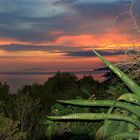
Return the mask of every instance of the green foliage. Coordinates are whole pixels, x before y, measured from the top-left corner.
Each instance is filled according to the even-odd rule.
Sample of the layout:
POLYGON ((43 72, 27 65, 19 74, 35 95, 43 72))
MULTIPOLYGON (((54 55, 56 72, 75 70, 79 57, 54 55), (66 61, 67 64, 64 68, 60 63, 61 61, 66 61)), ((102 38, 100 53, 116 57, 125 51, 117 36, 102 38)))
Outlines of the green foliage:
POLYGON ((2 139, 6 138, 9 133, 13 123, 13 120, 10 119, 5 117, 3 114, 0 114, 0 139, 2 139))
POLYGON ((0 100, 6 100, 8 96, 7 96, 9 93, 9 85, 8 87, 7 83, 2 84, 0 81, 0 93, 1 97, 0 95, 0 100))
POLYGON ((46 140, 47 138, 54 139, 58 139, 63 137, 67 139, 86 139, 94 136, 96 128, 93 132, 92 126, 99 129, 100 123, 93 124, 93 122, 89 123, 74 122, 72 123, 61 123, 55 122, 50 124, 50 123, 44 126, 39 124, 40 119, 45 115, 51 114, 52 115, 65 115, 71 113, 85 112, 85 113, 90 111, 86 108, 69 106, 67 108, 59 104, 53 104, 59 99, 64 99, 64 100, 73 98, 82 99, 87 99, 92 97, 90 97, 94 92, 97 97, 103 98, 104 95, 98 96, 101 91, 104 91, 104 89, 99 82, 95 81, 91 75, 85 76, 79 80, 74 74, 58 72, 57 74, 52 77, 42 85, 40 84, 26 85, 22 88, 15 94, 11 94, 9 91, 9 86, 5 83, 0 83, 0 126, 3 127, 0 131, 0 139, 3 140, 7 139, 8 140, 46 140), (59 85, 61 87, 58 87, 58 83, 59 85))
POLYGON ((52 93, 61 92, 69 88, 75 87, 78 79, 74 74, 68 73, 62 72, 64 73, 58 72, 57 72, 55 76, 48 79, 48 80, 45 84, 46 88, 47 86, 47 91, 48 93, 52 93))
POLYGON ((113 140, 132 139, 139 139, 139 135, 137 134, 140 132, 136 132, 136 129, 140 129, 140 108, 139 104, 140 98, 140 87, 131 79, 128 76, 115 66, 113 65, 104 58, 98 52, 94 51, 95 54, 113 71, 128 87, 133 93, 132 96, 129 92, 129 94, 125 94, 123 95, 115 101, 111 100, 76 100, 60 101, 61 103, 79 106, 86 106, 90 107, 97 106, 104 107, 108 107, 109 109, 107 113, 73 113, 69 115, 57 116, 52 116, 45 118, 47 119, 42 122, 46 123, 48 120, 57 121, 91 121, 104 120, 104 124, 99 130, 97 133, 96 138, 98 140, 105 139, 110 140, 115 139, 113 140))
MULTIPOLYGON (((96 128, 99 128, 100 124, 100 123, 87 122, 81 123, 83 122, 54 122, 47 120, 44 118, 41 122, 46 130, 46 134, 49 138, 50 139, 55 136, 57 136, 56 140, 59 136, 60 136, 67 133, 69 135, 67 139, 87 139, 87 138, 89 139, 93 137, 95 133, 96 129, 93 130, 93 125, 96 128)), ((53 105, 51 109, 51 113, 52 115, 56 115, 58 116, 63 115, 70 114, 78 112, 85 112, 85 113, 89 112, 89 108, 76 107, 72 106, 65 107, 62 105, 57 103, 53 105)))
POLYGON ((42 110, 48 112, 50 112, 50 109, 52 105, 57 101, 55 100, 61 99, 65 100, 68 99, 77 98, 78 96, 84 98, 88 98, 92 95, 94 94, 94 95, 99 97, 100 95, 100 98, 104 98, 104 94, 100 94, 103 90, 104 92, 104 88, 99 82, 95 81, 91 75, 85 76, 83 78, 79 79, 73 74, 71 73, 59 72, 55 74, 57 75, 51 76, 45 83, 41 85, 37 84, 30 85, 26 85, 19 91, 24 94, 26 93, 30 95, 34 100, 38 98, 42 106, 42 110), (82 91, 85 90, 90 94, 88 96, 82 91))
MULTIPOLYGON (((20 93, 15 95, 10 94, 5 92, 6 96, 3 96, 4 98, 0 100, 0 107, 1 111, 0 116, 0 139, 5 140, 26 140, 27 136, 30 132, 32 127, 36 125, 37 125, 39 117, 39 101, 35 100, 32 99, 28 94, 24 94, 20 93)), ((0 94, 4 94, 4 92, 1 92, 0 94)))
POLYGON ((133 93, 140 97, 140 87, 131 79, 119 69, 115 66, 113 65, 104 58, 98 53, 94 50, 93 50, 96 55, 111 69, 123 82, 124 80, 124 82, 129 88, 133 93))

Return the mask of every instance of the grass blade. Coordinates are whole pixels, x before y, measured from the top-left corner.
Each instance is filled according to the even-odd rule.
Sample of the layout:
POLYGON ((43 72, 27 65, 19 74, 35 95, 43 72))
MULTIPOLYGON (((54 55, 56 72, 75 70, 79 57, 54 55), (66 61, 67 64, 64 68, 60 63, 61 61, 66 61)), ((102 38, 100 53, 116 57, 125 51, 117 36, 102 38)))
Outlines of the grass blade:
POLYGON ((121 95, 118 99, 119 101, 123 101, 135 104, 140 106, 140 101, 138 97, 134 94, 128 93, 121 95))
POLYGON ((129 87, 132 92, 140 97, 140 87, 131 79, 124 73, 118 68, 105 59, 104 57, 100 55, 97 51, 93 50, 94 53, 108 66, 121 80, 125 82, 125 84, 129 87))
POLYGON ((118 139, 116 140, 125 139, 138 139, 139 135, 137 132, 123 132, 121 133, 115 134, 114 136, 110 137, 111 140, 118 139))
POLYGON ((75 121, 93 121, 109 119, 110 120, 125 121, 130 123, 133 124, 139 128, 140 128, 140 122, 136 119, 129 117, 121 115, 118 115, 114 114, 108 115, 104 113, 94 113, 96 114, 92 113, 75 113, 77 114, 73 114, 62 116, 48 116, 47 119, 54 121, 72 121, 70 120, 75 121))
POLYGON ((117 102, 112 100, 81 100, 75 99, 77 100, 57 100, 61 103, 72 105, 82 106, 91 107, 97 106, 104 107, 112 107, 112 106, 127 110, 128 111, 140 117, 140 107, 135 105, 130 105, 132 104, 118 101, 117 102))

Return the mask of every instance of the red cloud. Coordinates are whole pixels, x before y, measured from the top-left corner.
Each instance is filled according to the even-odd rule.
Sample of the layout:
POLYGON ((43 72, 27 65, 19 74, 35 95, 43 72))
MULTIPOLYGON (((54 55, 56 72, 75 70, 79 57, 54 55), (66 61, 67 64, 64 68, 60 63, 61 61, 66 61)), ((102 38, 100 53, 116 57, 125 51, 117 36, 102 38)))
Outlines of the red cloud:
MULTIPOLYGON (((110 49, 124 49, 120 47, 130 47, 132 45, 132 41, 128 35, 119 33, 109 32, 111 33, 108 33, 100 35, 88 34, 72 35, 63 35, 57 38, 56 40, 52 41, 43 42, 43 44, 51 45, 62 46, 79 46, 77 47, 81 46, 81 50, 86 49, 88 47, 96 47, 102 49, 107 49, 109 47, 113 47, 110 49)), ((138 46, 140 42, 139 40, 136 42, 135 42, 138 46)))

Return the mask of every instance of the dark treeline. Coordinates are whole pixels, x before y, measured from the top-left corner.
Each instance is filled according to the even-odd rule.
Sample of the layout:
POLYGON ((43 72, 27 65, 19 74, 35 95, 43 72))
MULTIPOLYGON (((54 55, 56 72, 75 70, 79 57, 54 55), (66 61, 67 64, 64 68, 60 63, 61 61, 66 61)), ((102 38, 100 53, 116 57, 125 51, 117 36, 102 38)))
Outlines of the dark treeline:
MULTIPOLYGON (((96 130, 100 124, 98 123, 81 123, 83 122, 75 123, 68 123, 50 122, 46 125, 41 125, 41 121, 44 116, 51 115, 61 115, 69 113, 78 112, 87 112, 89 111, 88 107, 83 109, 78 107, 73 107, 69 106, 67 107, 56 103, 56 100, 61 99, 74 99, 78 98, 85 99, 95 99, 93 98, 103 99, 108 98, 108 94, 105 92, 106 90, 105 86, 104 86, 93 78, 92 76, 85 76, 84 75, 82 79, 78 79, 74 74, 69 73, 65 73, 58 72, 56 75, 48 79, 44 84, 40 84, 26 85, 19 90, 18 90, 16 94, 12 94, 9 90, 9 86, 5 82, 4 84, 0 83, 0 140, 31 140, 64 139, 74 140, 83 139, 89 139, 94 135, 96 130)), ((97 110, 95 107, 93 111, 97 110)))

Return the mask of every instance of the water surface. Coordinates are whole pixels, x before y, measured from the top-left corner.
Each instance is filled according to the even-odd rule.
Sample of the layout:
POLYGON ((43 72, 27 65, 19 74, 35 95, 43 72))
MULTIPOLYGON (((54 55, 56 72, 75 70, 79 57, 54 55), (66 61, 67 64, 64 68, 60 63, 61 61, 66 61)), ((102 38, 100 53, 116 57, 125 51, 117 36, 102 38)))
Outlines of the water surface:
MULTIPOLYGON (((7 82, 10 87, 10 91, 12 92, 16 92, 17 90, 21 88, 26 84, 30 85, 34 83, 43 84, 46 80, 47 82, 48 78, 53 76, 55 74, 21 74, 17 73, 16 75, 16 73, 14 74, 10 73, 12 74, 8 73, 10 74, 6 73, 8 74, 4 73, 6 74, 0 74, 0 81, 3 82, 7 82)), ((81 72, 76 74, 76 75, 78 78, 82 78, 85 75, 92 75, 94 79, 99 80, 100 82, 104 80, 105 78, 103 76, 103 72, 94 72, 88 71, 90 72, 81 72)))

